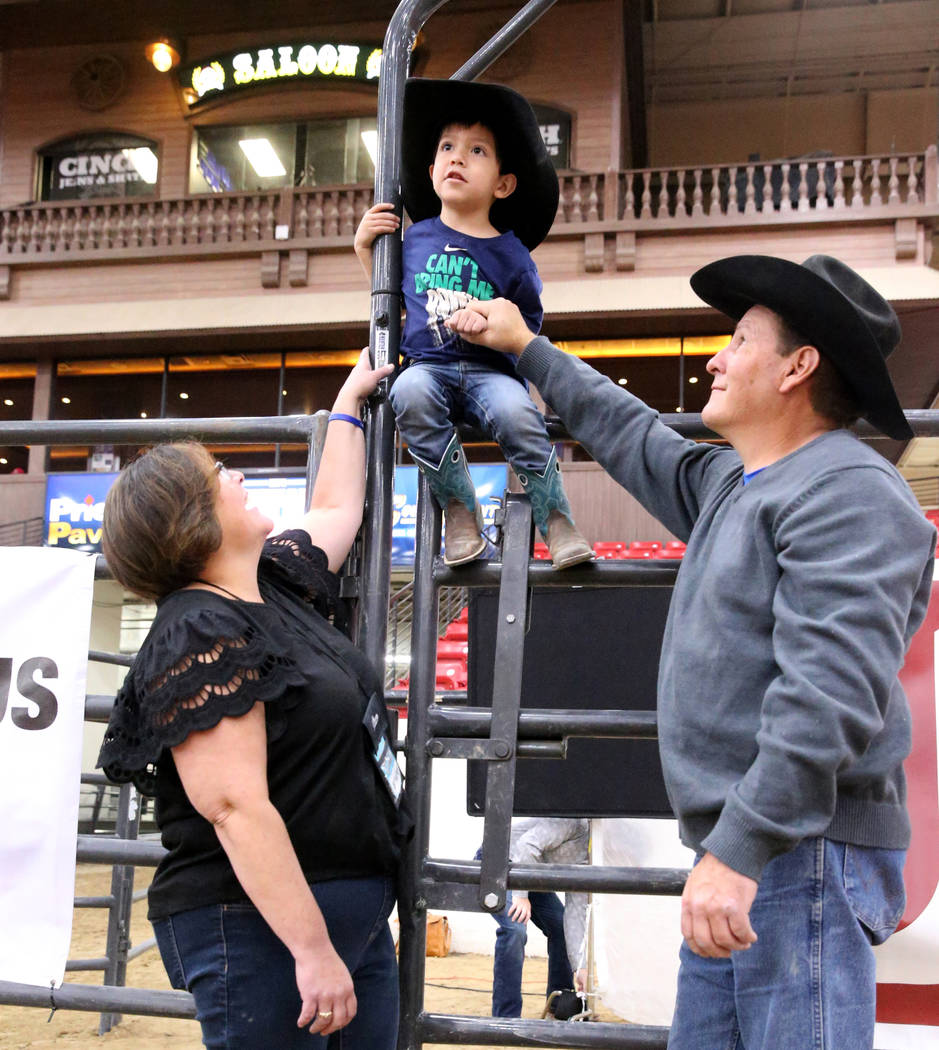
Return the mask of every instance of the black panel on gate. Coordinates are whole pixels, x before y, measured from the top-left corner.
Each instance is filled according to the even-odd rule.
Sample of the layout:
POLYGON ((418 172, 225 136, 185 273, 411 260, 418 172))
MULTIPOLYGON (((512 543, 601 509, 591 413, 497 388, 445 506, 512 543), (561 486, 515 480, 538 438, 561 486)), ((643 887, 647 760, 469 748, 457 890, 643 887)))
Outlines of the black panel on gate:
MULTIPOLYGON (((654 710, 660 648, 672 587, 640 587, 533 591, 531 606, 531 625, 525 641, 521 704, 525 708, 654 710)), ((671 817, 655 740, 569 738, 566 759, 517 759, 514 812, 519 815, 671 817)), ((491 707, 498 591, 471 591, 468 627, 468 703, 472 706, 491 707)), ((467 762, 467 811, 471 816, 484 814, 487 761, 467 762)))

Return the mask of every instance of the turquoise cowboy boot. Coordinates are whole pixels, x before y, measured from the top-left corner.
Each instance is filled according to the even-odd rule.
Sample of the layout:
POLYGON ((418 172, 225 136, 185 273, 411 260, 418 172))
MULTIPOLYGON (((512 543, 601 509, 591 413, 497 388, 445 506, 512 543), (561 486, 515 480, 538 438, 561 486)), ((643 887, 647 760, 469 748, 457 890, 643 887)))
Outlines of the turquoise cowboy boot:
POLYGON ((411 452, 412 457, 426 476, 435 499, 444 512, 445 534, 444 562, 454 567, 474 560, 486 550, 486 541, 482 534, 482 515, 476 499, 475 491, 464 452, 455 431, 439 463, 436 467, 411 452))
POLYGON ((542 474, 533 471, 515 470, 519 480, 531 503, 533 520, 547 543, 554 568, 563 569, 593 559, 594 555, 592 548, 577 528, 571 516, 569 503, 564 492, 556 450, 552 448, 548 463, 542 474))

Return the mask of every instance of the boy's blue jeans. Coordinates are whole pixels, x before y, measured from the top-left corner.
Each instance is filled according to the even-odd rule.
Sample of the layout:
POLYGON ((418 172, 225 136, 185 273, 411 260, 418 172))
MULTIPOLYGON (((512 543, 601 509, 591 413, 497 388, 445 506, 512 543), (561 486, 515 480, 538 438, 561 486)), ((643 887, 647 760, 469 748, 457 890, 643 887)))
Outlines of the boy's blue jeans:
MULTIPOLYGON (((508 918, 508 910, 512 902, 512 895, 510 890, 506 896, 506 908, 492 916, 498 924, 494 956, 492 1014, 497 1017, 520 1017, 522 1012, 521 984, 527 934, 527 925, 508 918)), ((546 935, 548 948, 548 972, 546 996, 555 990, 573 988, 573 977, 567 955, 563 924, 564 906, 555 893, 530 892, 531 921, 546 935)))
POLYGON ((891 933, 902 915, 905 899, 902 877, 905 851, 859 847, 811 837, 789 853, 774 858, 765 868, 749 919, 759 939, 750 949, 733 953, 729 959, 701 958, 682 945, 676 1008, 668 1044, 669 1050, 872 1050, 876 993, 872 943, 880 943, 891 933))
POLYGON ((482 363, 456 360, 446 363, 415 363, 403 370, 394 382, 389 395, 401 433, 411 450, 423 460, 435 466, 440 463, 457 423, 462 422, 490 433, 513 467, 525 471, 543 472, 548 463, 552 448, 545 427, 544 419, 521 382, 482 363))
POLYGON ((395 1050, 398 1021, 398 984, 395 948, 387 920, 395 899, 391 880, 379 877, 328 881, 311 885, 334 947, 352 974, 357 1002, 357 1015, 348 1025, 327 1038, 296 1027, 301 1008, 293 957, 251 903, 211 905, 182 912, 153 923, 162 959, 173 987, 193 993, 205 1047, 233 1050, 322 1050, 342 1047, 351 1050, 395 1050))

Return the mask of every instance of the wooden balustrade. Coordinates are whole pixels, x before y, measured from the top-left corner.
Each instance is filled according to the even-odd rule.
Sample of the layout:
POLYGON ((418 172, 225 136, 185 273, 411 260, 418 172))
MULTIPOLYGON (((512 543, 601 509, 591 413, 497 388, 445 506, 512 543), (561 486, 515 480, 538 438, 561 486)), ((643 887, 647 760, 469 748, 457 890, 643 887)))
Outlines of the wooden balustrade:
POLYGON ((936 146, 924 152, 899 156, 824 157, 767 163, 643 169, 619 173, 618 208, 616 218, 627 223, 634 220, 666 223, 712 224, 716 220, 740 221, 740 217, 790 219, 796 221, 805 214, 826 212, 875 216, 878 209, 900 209, 937 203, 936 146))
MULTIPOLYGON (((766 163, 659 168, 611 172, 562 172, 554 235, 567 236, 585 226, 585 235, 671 226, 813 221, 827 214, 832 221, 889 215, 896 218, 913 209, 931 214, 937 204, 937 151, 933 145, 924 152, 907 155, 807 158, 766 163)), ((0 210, 0 263, 7 265, 143 257, 215 254, 242 252, 346 247, 372 199, 371 185, 287 188, 278 191, 197 196, 169 199, 43 203, 0 210)))

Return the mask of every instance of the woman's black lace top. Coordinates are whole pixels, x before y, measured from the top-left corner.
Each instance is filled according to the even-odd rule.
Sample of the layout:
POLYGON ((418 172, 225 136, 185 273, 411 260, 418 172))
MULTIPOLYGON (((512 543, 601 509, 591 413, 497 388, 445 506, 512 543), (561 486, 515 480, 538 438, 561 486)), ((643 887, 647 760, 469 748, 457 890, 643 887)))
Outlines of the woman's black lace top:
POLYGON ((142 793, 156 796, 157 820, 169 855, 159 864, 150 892, 150 917, 154 919, 200 905, 246 899, 211 826, 190 805, 173 763, 171 749, 193 732, 212 728, 224 717, 242 716, 258 702, 265 704, 269 796, 284 819, 302 867, 310 881, 390 872, 396 860, 395 813, 368 752, 362 721, 368 698, 381 688, 368 661, 351 642, 322 616, 338 593, 338 579, 328 571, 326 557, 304 530, 291 530, 266 542, 257 574, 263 603, 243 602, 203 589, 180 590, 162 600, 148 635, 117 696, 98 762, 112 781, 134 783, 142 793))

